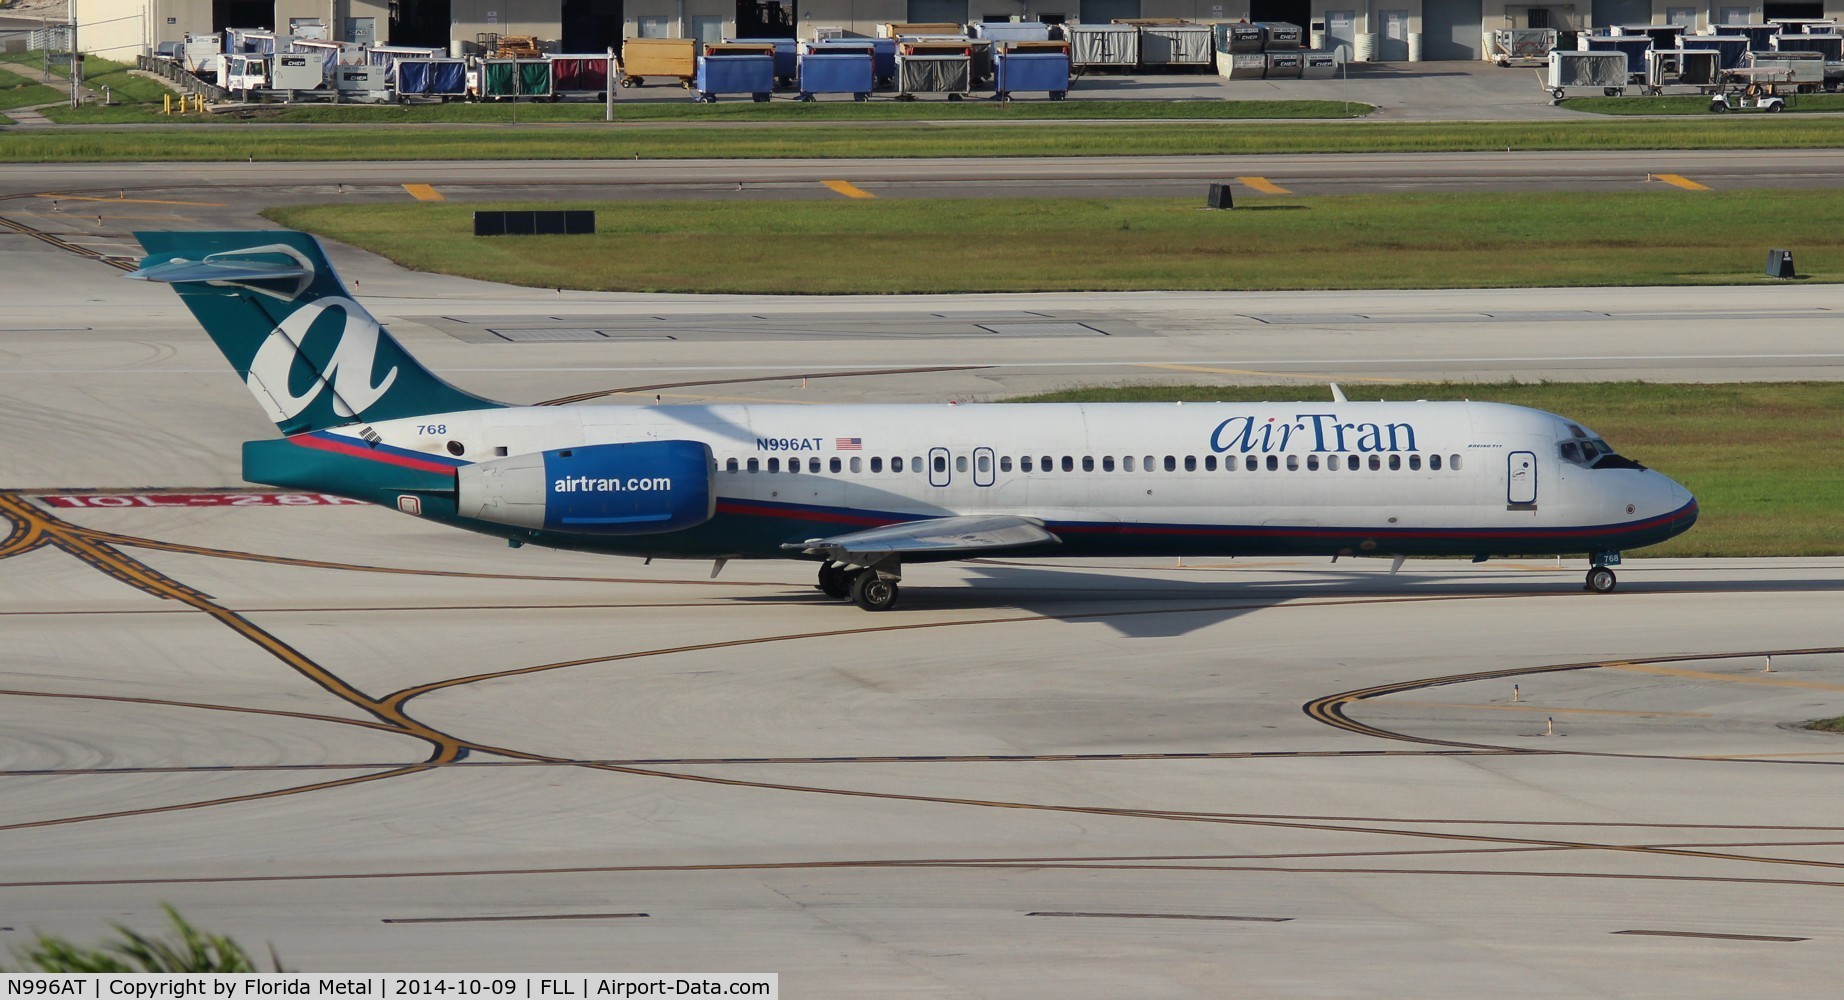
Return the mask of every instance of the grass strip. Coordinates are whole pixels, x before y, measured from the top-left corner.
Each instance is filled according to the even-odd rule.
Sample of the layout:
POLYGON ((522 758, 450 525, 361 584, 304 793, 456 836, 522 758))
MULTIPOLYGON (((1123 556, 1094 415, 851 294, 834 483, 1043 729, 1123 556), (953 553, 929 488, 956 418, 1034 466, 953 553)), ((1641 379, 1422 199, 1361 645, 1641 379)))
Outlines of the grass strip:
POLYGON ((1844 733, 1844 717, 1829 718, 1808 723, 1804 728, 1817 731, 1836 733, 1844 733))
POLYGON ((1761 283, 1765 248, 1794 247, 1801 275, 1817 281, 1844 281, 1844 191, 1687 192, 1661 184, 1634 194, 1515 193, 1249 197, 1234 211, 1204 211, 1199 199, 1041 199, 726 200, 545 204, 425 203, 294 206, 265 212, 271 220, 373 250, 411 268, 525 285, 616 291, 724 293, 910 293, 1125 290, 1278 290, 1761 283), (475 238, 470 220, 476 208, 596 209, 600 230, 595 236, 475 238))
POLYGON ((0 111, 47 104, 69 99, 64 94, 49 86, 31 81, 11 73, 0 71, 0 111))
MULTIPOLYGON (((1151 120, 1323 119, 1359 117, 1374 110, 1370 105, 1332 101, 1130 101, 1114 100, 1030 101, 900 102, 884 99, 859 104, 848 99, 799 102, 785 98, 762 104, 746 101, 701 105, 685 101, 616 102, 616 122, 882 122, 923 121, 994 122, 1082 120, 1151 120)), ((264 124, 588 124, 604 122, 605 108, 601 103, 456 102, 397 105, 341 105, 255 106, 201 117, 215 124, 248 126, 264 124)), ((69 124, 155 123, 172 120, 160 114, 158 94, 146 105, 88 108, 58 111, 55 121, 69 124)))
MULTIPOLYGON (((1650 97, 1592 97, 1567 99, 1563 104, 1567 109, 1608 115, 1688 115, 1713 116, 1709 109, 1712 98, 1702 95, 1667 95, 1650 97)), ((1785 113, 1831 113, 1844 112, 1844 94, 1813 94, 1788 97, 1785 113)), ((1759 112, 1732 109, 1729 115, 1751 115, 1759 112)))
POLYGON ((656 158, 836 158, 1090 156, 1377 152, 1451 152, 1505 150, 1830 148, 1844 144, 1844 117, 1733 116, 1635 121, 1614 119, 1549 122, 1241 122, 1231 121, 1050 123, 1016 127, 862 122, 761 124, 717 128, 661 125, 416 127, 411 139, 405 127, 229 128, 45 131, 13 136, 0 147, 0 162, 442 160, 656 158))
MULTIPOLYGON (((1567 415, 1602 434, 1617 450, 1680 482, 1699 498, 1700 522, 1688 533, 1643 551, 1646 556, 1744 557, 1826 556, 1844 554, 1844 404, 1844 384, 1824 382, 1708 384, 1515 382, 1511 383, 1437 383, 1346 386, 1351 398, 1399 400, 1463 398, 1523 405, 1567 415)), ((1207 401, 1297 401, 1322 403, 1329 397, 1325 386, 1182 386, 1160 385, 1078 389, 1029 397, 1026 402, 1207 401)))

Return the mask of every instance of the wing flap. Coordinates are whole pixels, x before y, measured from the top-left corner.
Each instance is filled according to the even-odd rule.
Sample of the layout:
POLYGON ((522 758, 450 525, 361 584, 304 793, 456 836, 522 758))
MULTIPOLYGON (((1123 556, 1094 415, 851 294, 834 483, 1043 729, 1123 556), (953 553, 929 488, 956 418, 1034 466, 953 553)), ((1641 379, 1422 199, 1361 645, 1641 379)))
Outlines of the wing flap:
POLYGON ((969 553, 1039 544, 1056 544, 1061 541, 1038 520, 1016 515, 965 515, 899 523, 847 534, 785 544, 783 548, 830 554, 835 558, 844 555, 934 554, 960 552, 969 553))

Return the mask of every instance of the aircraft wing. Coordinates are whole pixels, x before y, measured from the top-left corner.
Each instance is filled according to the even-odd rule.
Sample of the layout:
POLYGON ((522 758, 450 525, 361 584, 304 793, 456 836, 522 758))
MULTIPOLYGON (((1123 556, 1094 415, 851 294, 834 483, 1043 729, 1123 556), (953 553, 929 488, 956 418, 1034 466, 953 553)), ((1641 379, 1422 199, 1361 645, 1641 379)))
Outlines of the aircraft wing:
POLYGON ((970 553, 1048 543, 1059 543, 1060 539, 1035 519, 1014 515, 965 515, 899 523, 842 535, 810 539, 800 543, 787 543, 783 548, 826 554, 837 561, 853 561, 854 556, 880 556, 896 554, 929 554, 970 553))

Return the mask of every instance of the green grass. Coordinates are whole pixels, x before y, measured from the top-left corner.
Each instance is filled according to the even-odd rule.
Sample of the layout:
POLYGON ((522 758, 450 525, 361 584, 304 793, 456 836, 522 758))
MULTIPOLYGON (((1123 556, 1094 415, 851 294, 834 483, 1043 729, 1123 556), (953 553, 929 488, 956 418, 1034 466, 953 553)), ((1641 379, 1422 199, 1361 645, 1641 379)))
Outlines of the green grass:
POLYGON ((1830 719, 1818 720, 1807 724, 1805 728, 1818 731, 1837 733, 1844 733, 1844 716, 1830 719))
POLYGON ((64 94, 52 87, 36 82, 36 75, 30 77, 0 69, 0 111, 51 103, 68 99, 64 94))
POLYGON ((386 255, 408 267, 533 286, 628 291, 779 293, 892 293, 1208 289, 1426 288, 1763 282, 1764 248, 1792 247, 1801 274, 1818 281, 1844 281, 1844 191, 1687 192, 1661 185, 1647 192, 1621 195, 1564 193, 1291 197, 1243 197, 1236 211, 1204 211, 1202 185, 1196 199, 1041 199, 744 201, 730 200, 505 205, 428 203, 297 206, 270 210, 266 217, 386 255), (597 209, 600 231, 595 237, 472 237, 472 211, 492 206, 597 209))
MULTIPOLYGON (((1749 557, 1844 555, 1844 382, 1665 384, 1628 383, 1370 384, 1345 386, 1351 398, 1402 400, 1467 398, 1528 406, 1569 415, 1603 435, 1617 450, 1680 482, 1697 496, 1702 512, 1692 531, 1643 552, 1649 556, 1749 557)), ((1023 401, 1325 401, 1327 388, 1313 386, 1158 386, 1079 389, 1031 397, 1023 401)))
POLYGON ((176 129, 169 131, 46 130, 12 137, 0 147, 0 162, 293 160, 703 158, 874 158, 939 156, 1170 155, 1330 152, 1450 152, 1494 150, 1831 148, 1844 145, 1844 118, 1730 115, 1641 121, 1615 119, 1526 122, 1276 122, 1211 121, 1103 123, 1063 122, 1004 128, 946 127, 937 124, 781 123, 712 128, 663 125, 556 125, 499 129, 461 125, 418 128, 413 142, 398 128, 336 127, 295 130, 257 127, 176 129))
MULTIPOLYGON (((1567 99, 1563 105, 1567 109, 1609 115, 1695 115, 1714 117, 1709 111, 1710 97, 1700 95, 1667 95, 1654 97, 1592 97, 1567 99)), ((1788 98, 1786 114, 1844 112, 1844 94, 1811 94, 1788 98)), ((1758 114, 1753 111, 1732 110, 1728 115, 1745 116, 1758 114)))
MULTIPOLYGON (((84 62, 83 83, 100 94, 104 87, 109 88, 111 100, 123 103, 122 108, 98 108, 88 104, 80 112, 68 108, 68 95, 46 87, 51 94, 49 100, 66 102, 61 108, 47 109, 47 117, 59 120, 68 115, 113 111, 129 115, 124 120, 143 120, 147 118, 146 105, 158 106, 164 95, 171 92, 160 81, 131 74, 136 67, 90 54, 84 62)), ((35 80, 44 72, 43 51, 5 53, 0 62, 15 67, 14 71, 35 80)), ((53 65, 53 76, 67 76, 67 65, 53 65)), ((4 103, 4 94, 0 93, 0 107, 18 107, 24 105, 4 103)), ((0 87, 6 87, 5 70, 0 70, 0 87)), ((152 120, 161 120, 157 114, 152 120)))
MULTIPOLYGON (((1375 110, 1369 105, 1327 101, 1017 101, 1005 106, 992 101, 922 102, 823 100, 801 104, 784 96, 764 105, 745 100, 698 106, 689 100, 669 102, 616 102, 616 122, 789 122, 793 123, 934 121, 999 122, 1026 120, 1177 120, 1310 119, 1358 117, 1375 110)), ((602 103, 456 103, 437 104, 256 106, 210 116, 212 122, 229 125, 288 124, 584 124, 604 122, 605 108, 602 103)), ((62 123, 162 122, 157 96, 152 105, 133 108, 65 110, 55 116, 62 123)))

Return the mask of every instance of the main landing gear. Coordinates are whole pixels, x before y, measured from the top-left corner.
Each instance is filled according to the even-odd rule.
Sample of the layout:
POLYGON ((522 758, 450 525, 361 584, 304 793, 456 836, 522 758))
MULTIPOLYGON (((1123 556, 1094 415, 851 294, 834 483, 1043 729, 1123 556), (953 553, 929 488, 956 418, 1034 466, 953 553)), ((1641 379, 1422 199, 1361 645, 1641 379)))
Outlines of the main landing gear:
POLYGON ((1586 575, 1585 590, 1596 593, 1605 594, 1614 591, 1617 585, 1617 576, 1610 567, 1620 563, 1620 554, 1616 552, 1590 554, 1591 566, 1586 575))
POLYGON ((842 600, 848 599, 862 609, 868 611, 882 611, 891 609, 898 600, 900 589, 894 564, 885 571, 871 568, 853 567, 828 561, 820 565, 816 587, 827 596, 842 600))

